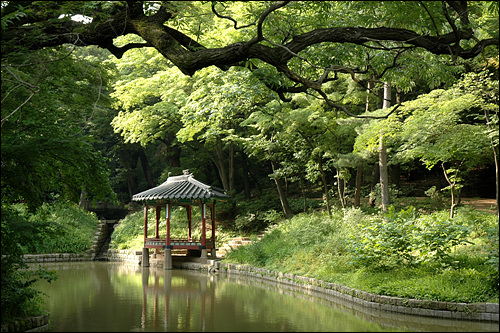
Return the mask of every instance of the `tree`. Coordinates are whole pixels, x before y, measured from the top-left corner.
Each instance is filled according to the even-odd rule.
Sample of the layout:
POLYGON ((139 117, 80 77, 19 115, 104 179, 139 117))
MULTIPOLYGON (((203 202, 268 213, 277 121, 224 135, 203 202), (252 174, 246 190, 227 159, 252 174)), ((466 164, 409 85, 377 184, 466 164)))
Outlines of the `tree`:
POLYGON ((285 101, 290 101, 289 93, 310 91, 325 99, 330 107, 349 112, 345 106, 329 99, 323 90, 324 84, 334 79, 337 73, 349 73, 356 82, 366 87, 360 75, 369 73, 374 63, 362 56, 367 50, 376 49, 385 54, 387 59, 378 64, 383 68, 392 69, 395 73, 412 65, 398 61, 401 54, 421 49, 426 54, 445 55, 454 61, 458 59, 471 59, 484 52, 495 52, 499 43, 498 26, 488 24, 485 31, 479 23, 486 18, 498 19, 498 2, 423 1, 419 2, 303 2, 297 1, 232 3, 218 2, 148 2, 138 1, 94 2, 11 1, 2 3, 2 59, 12 59, 17 53, 27 49, 33 50, 70 43, 77 46, 96 45, 107 49, 118 58, 132 48, 153 47, 186 75, 191 75, 203 68, 214 66, 226 70, 233 66, 248 66, 254 69, 266 69, 272 72, 274 80, 266 76, 261 79, 285 101), (132 42, 119 47, 114 44, 114 39, 125 34, 137 34, 145 42, 132 42), (215 36, 213 31, 232 31, 223 38, 215 36), (86 19, 78 21, 71 19, 81 14, 86 19))
POLYGON ((499 208, 499 194, 500 190, 499 181, 499 161, 500 157, 499 150, 499 107, 498 103, 499 95, 499 86, 498 77, 495 81, 493 77, 493 73, 489 74, 486 72, 482 72, 478 73, 469 73, 464 76, 463 79, 456 83, 456 87, 466 93, 473 94, 480 104, 484 115, 477 115, 477 122, 481 121, 486 124, 486 128, 485 133, 489 138, 495 166, 497 213, 499 208))
POLYGON ((271 101, 262 110, 258 110, 254 112, 245 120, 240 124, 256 130, 248 134, 244 142, 245 149, 249 156, 254 156, 265 161, 270 161, 272 172, 270 178, 274 180, 278 193, 285 218, 292 218, 293 212, 288 201, 282 180, 284 175, 281 169, 279 171, 279 163, 287 159, 282 156, 291 150, 282 147, 289 147, 298 143, 288 139, 290 138, 283 134, 283 122, 280 118, 282 106, 278 101, 271 101))
POLYGON ((230 69, 225 73, 215 68, 206 68, 195 75, 196 81, 185 105, 179 110, 182 117, 182 128, 177 132, 177 136, 181 142, 198 142, 204 151, 208 152, 213 163, 217 168, 224 189, 230 192, 234 191, 235 159, 236 150, 242 151, 241 147, 238 147, 239 139, 243 134, 244 130, 240 124, 245 119, 253 112, 260 109, 276 96, 260 82, 246 69, 230 69))
MULTIPOLYGON (((384 118, 393 110, 376 115, 360 115, 363 109, 353 107, 348 96, 341 96, 333 91, 342 74, 348 76, 361 90, 375 92, 380 81, 391 82, 396 91, 410 92, 422 82, 433 88, 452 80, 466 65, 464 59, 477 59, 480 54, 487 60, 498 55, 498 2, 456 2, 452 1, 392 2, 339 1, 325 2, 134 2, 78 2, 24 1, 2 3, 2 67, 7 70, 18 54, 69 43, 74 46, 95 45, 108 50, 118 58, 125 59, 135 52, 143 52, 153 59, 154 66, 139 67, 129 62, 124 67, 128 69, 118 89, 126 88, 128 97, 135 97, 133 92, 146 87, 146 79, 171 66, 176 67, 182 74, 193 77, 212 66, 223 70, 229 74, 232 67, 245 67, 283 101, 292 101, 292 95, 305 93, 321 99, 330 110, 341 110, 350 116, 384 118)), ((167 139, 170 151, 180 146, 170 131, 167 136, 166 128, 173 129, 178 123, 165 123, 176 111, 169 106, 150 99, 124 111, 117 129, 128 137, 136 135, 167 139), (127 129, 123 124, 133 119, 140 120, 145 132, 127 129)), ((226 136, 228 145, 217 145, 231 151, 230 136, 226 136)), ((24 81, 28 90, 34 84, 30 81, 24 81)), ((256 85, 248 85, 243 88, 253 90, 256 85)))
POLYGON ((467 175, 473 168, 486 163, 491 159, 487 157, 490 146, 488 137, 485 133, 485 124, 472 124, 465 122, 467 117, 475 110, 482 108, 481 101, 475 95, 462 92, 454 87, 447 90, 437 89, 428 94, 421 96, 415 100, 404 104, 403 110, 407 115, 404 120, 399 136, 403 142, 398 151, 399 156, 405 159, 419 159, 429 170, 439 163, 445 178, 449 185, 446 189, 450 190, 451 198, 450 217, 454 216, 454 209, 460 202, 460 190, 467 175))
MULTIPOLYGON (((382 204, 382 210, 387 211, 390 203, 389 190, 389 186, 387 164, 387 149, 385 145, 385 139, 383 134, 380 134, 379 141, 379 157, 380 179, 381 194, 382 204)), ((386 82, 384 84, 384 90, 383 109, 389 109, 391 102, 391 87, 390 83, 386 82)))
POLYGON ((96 70, 98 64, 89 59, 85 60, 72 54, 71 49, 62 47, 57 50, 41 50, 32 54, 20 55, 7 65, 2 65, 2 201, 9 203, 23 201, 33 210, 45 201, 57 197, 78 202, 82 189, 95 198, 114 198, 108 177, 109 170, 102 156, 92 145, 88 125, 91 121, 94 113, 105 107, 108 102, 101 92, 104 88, 106 77, 96 70))

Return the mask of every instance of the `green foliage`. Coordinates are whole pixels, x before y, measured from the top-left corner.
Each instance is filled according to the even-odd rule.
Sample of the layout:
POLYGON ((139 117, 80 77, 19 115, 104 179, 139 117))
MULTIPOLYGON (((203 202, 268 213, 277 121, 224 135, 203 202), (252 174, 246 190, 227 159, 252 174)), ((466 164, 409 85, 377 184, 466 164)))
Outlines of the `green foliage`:
MULTIPOLYGON (((276 269, 286 269, 285 261, 289 260, 299 251, 307 253, 310 251, 319 251, 319 244, 332 244, 333 238, 337 241, 345 236, 342 232, 341 222, 328 218, 326 213, 311 213, 307 214, 303 213, 295 215, 292 219, 286 220, 280 223, 259 242, 238 248, 228 254, 227 261, 234 262, 243 262, 260 267, 272 267, 276 269), (338 237, 333 236, 338 233, 338 237)), ((346 223, 346 230, 350 224, 346 223)))
POLYGON ((487 274, 478 266, 463 268, 446 268, 438 270, 424 266, 413 268, 403 266, 388 273, 368 270, 360 270, 356 276, 347 276, 355 280, 351 282, 354 285, 363 286, 372 293, 397 297, 426 300, 464 303, 487 302, 497 302, 498 292, 487 283, 487 274))
POLYGON ((487 231, 486 237, 486 241, 487 259, 486 264, 489 268, 489 281, 491 286, 498 291, 500 289, 499 278, 499 232, 498 217, 497 220, 497 224, 491 227, 487 231))
POLYGON ((498 232, 498 220, 494 215, 471 211, 463 215, 464 211, 459 209, 454 219, 450 220, 446 211, 440 211, 428 216, 419 216, 413 207, 398 212, 392 207, 385 216, 365 214, 359 209, 334 210, 331 219, 326 213, 300 214, 281 222, 258 242, 239 247, 228 253, 225 261, 252 265, 282 272, 308 276, 383 295, 454 302, 485 302, 498 300, 498 270, 495 280, 495 268, 488 266, 496 261, 498 265, 498 235, 491 229, 491 234, 480 236, 469 233, 469 226, 461 224, 471 218, 477 221, 483 220, 481 230, 486 230, 493 225, 498 232), (490 247, 476 246, 487 238, 490 247))
MULTIPOLYGON (((381 194, 381 188, 380 183, 376 183, 371 192, 367 195, 375 204, 376 206, 381 205, 382 201, 381 194)), ((389 196, 391 200, 392 201, 396 200, 400 195, 401 193, 398 188, 394 185, 390 185, 389 188, 389 196)))
POLYGON ((483 124, 471 124, 463 123, 468 116, 476 110, 487 107, 475 94, 464 92, 456 88, 445 90, 437 89, 413 101, 406 103, 402 112, 408 114, 399 135, 403 143, 399 149, 399 155, 404 159, 420 159, 429 169, 440 162, 449 163, 455 168, 464 163, 470 167, 484 163, 484 157, 488 155, 490 148, 488 139, 484 134, 485 129, 483 124))
POLYGON ((23 253, 33 254, 50 253, 83 253, 90 249, 94 233, 99 222, 95 214, 79 208, 76 204, 55 202, 51 204, 45 203, 37 209, 35 213, 29 213, 26 209, 25 205, 19 204, 12 207, 26 218, 26 220, 36 230, 36 234, 37 241, 24 244, 22 246, 23 253))
MULTIPOLYGON (((115 90, 111 95, 114 99, 114 107, 121 110, 111 123, 116 133, 120 133, 126 142, 139 143, 144 146, 157 140, 165 140, 182 128, 179 111, 185 104, 192 84, 191 80, 185 77, 176 68, 169 68, 154 55, 138 53, 141 58, 131 58, 132 66, 141 61, 148 61, 148 73, 141 76, 142 72, 133 69, 132 73, 115 83, 115 90), (130 77, 132 74, 139 77, 130 77)), ((129 72, 124 63, 120 63, 119 70, 129 72)))
POLYGON ((2 204, 1 225, 1 279, 2 287, 1 289, 2 325, 17 317, 29 315, 40 315, 43 307, 43 300, 40 292, 33 288, 33 284, 40 279, 51 281, 56 278, 55 274, 40 267, 35 270, 27 270, 28 266, 24 262, 22 256, 24 248, 41 241, 44 236, 40 234, 50 228, 47 224, 39 225, 31 223, 27 218, 16 209, 8 205, 2 204), (43 232, 39 231, 42 226, 43 232))
POLYGON ((403 264, 410 265, 414 263, 411 253, 412 249, 412 234, 415 228, 415 214, 413 206, 396 214, 394 207, 391 206, 385 219, 376 219, 360 225, 358 234, 352 236, 352 240, 350 244, 350 248, 353 253, 353 257, 355 265, 385 269, 389 268, 393 268, 403 264))
POLYGON ((413 207, 397 212, 392 205, 384 219, 372 221, 360 225, 359 233, 353 236, 350 246, 355 264, 374 269, 392 269, 401 265, 413 266, 422 263, 432 263, 439 266, 448 266, 453 262, 450 252, 454 247, 468 243, 467 239, 470 234, 470 228, 447 218, 438 213, 417 217, 413 207))
MULTIPOLYGON (((14 21, 26 16, 26 13, 22 5, 18 5, 18 10, 9 13, 4 15, 2 12, 1 23, 1 30, 5 30, 9 24, 10 26, 14 21)), ((3 8, 3 3, 2 6, 3 8)))
POLYGON ((107 101, 102 95, 103 81, 107 79, 104 68, 95 58, 87 61, 82 60, 65 47, 57 49, 48 49, 24 54, 9 60, 8 66, 2 65, 2 171, 2 199, 9 202, 17 202, 22 199, 33 211, 54 194, 77 203, 83 189, 93 198, 113 198, 113 193, 109 181, 109 170, 100 152, 92 146, 92 137, 88 132, 88 121, 96 111, 105 108, 107 101), (96 70, 94 66, 98 67, 102 72, 96 70))
POLYGON ((283 218, 283 214, 278 212, 274 209, 270 209, 270 210, 262 212, 263 211, 257 211, 254 213, 249 212, 236 216, 234 224, 235 229, 240 233, 244 234, 249 233, 255 233, 259 231, 263 230, 268 226, 274 223, 283 218))
POLYGON ((291 209, 294 214, 297 214, 303 212, 311 212, 322 207, 324 203, 320 200, 316 199, 310 199, 306 198, 305 203, 303 198, 299 198, 291 197, 292 198, 288 198, 288 201, 291 209))
POLYGON ((451 250, 459 245, 464 245, 469 243, 468 238, 471 231, 469 227, 456 223, 460 221, 450 220, 435 213, 430 215, 425 215, 419 218, 419 225, 414 235, 413 246, 419 253, 420 260, 446 266, 452 263, 452 258, 450 255, 451 250))

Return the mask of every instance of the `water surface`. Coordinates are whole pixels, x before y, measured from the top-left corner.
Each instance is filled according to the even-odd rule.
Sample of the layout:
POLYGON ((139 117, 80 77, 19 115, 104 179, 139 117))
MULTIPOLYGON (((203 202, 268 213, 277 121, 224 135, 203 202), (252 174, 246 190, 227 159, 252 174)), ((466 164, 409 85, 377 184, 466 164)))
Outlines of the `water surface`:
POLYGON ((161 332, 165 331, 184 332, 194 331, 223 332, 322 332, 430 331, 451 332, 461 332, 498 331, 499 324, 438 319, 398 314, 373 310, 329 298, 307 295, 295 288, 287 288, 275 283, 256 278, 241 276, 231 276, 184 269, 163 270, 151 267, 144 269, 140 267, 110 262, 75 262, 71 263, 45 263, 46 268, 57 271, 58 279, 50 284, 42 280, 37 287, 46 294, 46 307, 50 314, 50 332, 117 332, 138 331, 161 332))

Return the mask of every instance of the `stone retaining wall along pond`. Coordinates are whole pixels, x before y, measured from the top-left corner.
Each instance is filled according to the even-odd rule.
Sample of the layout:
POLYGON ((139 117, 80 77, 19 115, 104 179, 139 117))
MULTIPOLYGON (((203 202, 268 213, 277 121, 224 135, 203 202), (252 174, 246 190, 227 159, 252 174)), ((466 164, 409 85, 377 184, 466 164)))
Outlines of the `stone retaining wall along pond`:
POLYGON ((24 318, 16 319, 13 323, 7 324, 1 326, 1 332, 44 332, 48 331, 49 321, 49 315, 50 314, 46 313, 40 316, 33 316, 24 318))
POLYGON ((284 286, 298 287, 307 293, 320 293, 328 297, 334 297, 346 300, 353 304, 376 310, 423 316, 457 320, 465 320, 495 322, 499 322, 499 303, 464 303, 444 302, 403 298, 379 295, 358 290, 334 283, 327 282, 317 279, 279 272, 251 266, 217 262, 216 268, 219 272, 231 275, 232 274, 245 275, 264 279, 277 282, 284 286))

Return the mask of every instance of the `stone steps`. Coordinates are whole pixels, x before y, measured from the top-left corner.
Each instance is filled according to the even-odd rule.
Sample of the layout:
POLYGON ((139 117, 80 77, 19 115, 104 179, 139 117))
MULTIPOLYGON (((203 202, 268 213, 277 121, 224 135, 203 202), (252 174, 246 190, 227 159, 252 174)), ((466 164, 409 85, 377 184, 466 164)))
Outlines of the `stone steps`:
MULTIPOLYGON (((230 240, 225 244, 223 246, 219 247, 216 253, 218 258, 225 257, 227 253, 236 248, 243 245, 247 245, 253 243, 253 241, 248 237, 244 237, 240 236, 234 238, 230 240)), ((257 241, 259 241, 263 238, 265 234, 273 230, 273 229, 278 225, 274 224, 262 231, 257 235, 257 241)))

